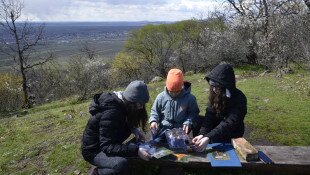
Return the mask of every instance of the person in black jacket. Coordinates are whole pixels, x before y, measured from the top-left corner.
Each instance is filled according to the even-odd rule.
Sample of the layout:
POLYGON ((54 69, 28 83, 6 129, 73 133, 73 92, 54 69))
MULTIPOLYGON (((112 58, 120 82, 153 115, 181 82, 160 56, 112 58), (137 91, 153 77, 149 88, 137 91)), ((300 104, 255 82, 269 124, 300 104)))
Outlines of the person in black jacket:
POLYGON ((94 174, 128 174, 128 163, 126 157, 131 157, 138 156, 147 161, 151 156, 144 149, 132 143, 128 144, 122 144, 133 133, 139 141, 145 141, 145 135, 136 127, 141 126, 144 130, 147 120, 147 115, 145 107, 145 103, 147 103, 149 99, 149 95, 147 85, 142 81, 136 81, 131 82, 127 87, 126 90, 122 92, 104 93, 95 95, 91 104, 89 111, 91 115, 84 131, 82 141, 82 146, 81 148, 84 159, 93 165, 97 167, 94 172, 94 174))
POLYGON ((196 145, 197 151, 204 151, 208 143, 223 142, 230 142, 231 138, 243 137, 244 131, 244 124, 243 120, 247 112, 247 100, 245 95, 240 90, 236 88, 236 84, 235 75, 232 67, 228 64, 220 64, 213 69, 205 78, 208 82, 210 86, 209 98, 209 102, 207 107, 205 117, 202 126, 200 130, 200 134, 191 141, 196 145))

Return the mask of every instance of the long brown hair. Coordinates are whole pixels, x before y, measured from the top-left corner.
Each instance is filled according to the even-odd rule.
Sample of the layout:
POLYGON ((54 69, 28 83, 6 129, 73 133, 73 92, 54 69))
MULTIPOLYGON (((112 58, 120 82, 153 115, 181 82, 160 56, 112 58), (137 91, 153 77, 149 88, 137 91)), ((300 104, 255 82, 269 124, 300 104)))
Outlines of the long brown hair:
POLYGON ((209 101, 211 105, 211 108, 218 114, 226 110, 227 102, 226 94, 225 92, 225 88, 221 87, 218 87, 220 90, 218 94, 216 94, 213 90, 213 86, 210 86, 209 101))
POLYGON ((148 117, 147 116, 147 112, 144 104, 142 109, 138 109, 136 105, 136 103, 130 102, 125 99, 124 98, 124 103, 126 107, 127 113, 127 121, 130 127, 141 127, 144 132, 146 131, 146 125, 148 117))

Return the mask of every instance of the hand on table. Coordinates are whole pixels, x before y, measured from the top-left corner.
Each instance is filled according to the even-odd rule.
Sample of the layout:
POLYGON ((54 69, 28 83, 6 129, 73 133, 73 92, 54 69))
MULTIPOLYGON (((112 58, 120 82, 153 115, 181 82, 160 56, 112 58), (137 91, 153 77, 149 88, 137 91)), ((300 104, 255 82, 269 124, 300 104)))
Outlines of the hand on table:
POLYGON ((143 148, 139 148, 138 152, 138 156, 142 159, 148 161, 151 157, 148 152, 144 149, 143 148))
POLYGON ((211 140, 207 137, 203 137, 203 135, 198 135, 200 136, 195 136, 197 137, 193 138, 192 142, 193 142, 196 148, 196 151, 201 152, 205 150, 207 146, 210 141, 211 140))

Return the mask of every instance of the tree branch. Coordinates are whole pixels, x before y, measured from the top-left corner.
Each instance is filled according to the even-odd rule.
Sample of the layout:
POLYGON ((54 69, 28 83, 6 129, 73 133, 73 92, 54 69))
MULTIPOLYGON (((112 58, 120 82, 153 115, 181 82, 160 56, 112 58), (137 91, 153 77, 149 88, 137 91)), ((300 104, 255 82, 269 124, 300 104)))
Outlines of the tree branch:
POLYGON ((31 65, 25 66, 25 69, 30 69, 36 66, 42 65, 48 62, 54 58, 54 56, 55 55, 51 54, 47 57, 49 58, 47 58, 43 61, 35 63, 31 65))
POLYGON ((244 11, 242 5, 241 7, 242 0, 239 0, 239 2, 240 8, 243 10, 240 10, 237 6, 235 1, 233 0, 227 0, 234 8, 237 12, 239 14, 242 16, 245 15, 244 11))

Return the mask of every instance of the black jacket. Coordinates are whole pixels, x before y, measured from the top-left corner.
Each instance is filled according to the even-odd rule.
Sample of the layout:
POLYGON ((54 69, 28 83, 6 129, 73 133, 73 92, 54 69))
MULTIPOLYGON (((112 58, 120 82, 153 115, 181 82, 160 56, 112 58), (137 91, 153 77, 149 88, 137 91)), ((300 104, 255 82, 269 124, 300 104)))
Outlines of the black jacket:
POLYGON ((200 134, 209 137, 212 142, 230 142, 230 139, 233 138, 242 137, 244 133, 244 124, 243 120, 247 112, 247 100, 244 94, 238 89, 236 87, 235 77, 234 72, 231 66, 227 64, 222 64, 213 69, 210 73, 206 78, 209 82, 210 79, 221 84, 229 90, 231 94, 231 98, 228 98, 228 102, 226 110, 218 114, 212 109, 209 102, 206 112, 205 117, 200 133, 200 134))
POLYGON ((85 159, 89 161, 89 160, 93 159, 95 155, 102 151, 109 156, 114 156, 129 157, 138 155, 138 146, 135 145, 121 144, 130 136, 131 132, 130 128, 127 123, 126 113, 126 109, 122 101, 113 93, 105 93, 103 94, 98 94, 94 96, 93 101, 90 107, 89 111, 91 115, 84 131, 82 141, 82 154, 85 159))

